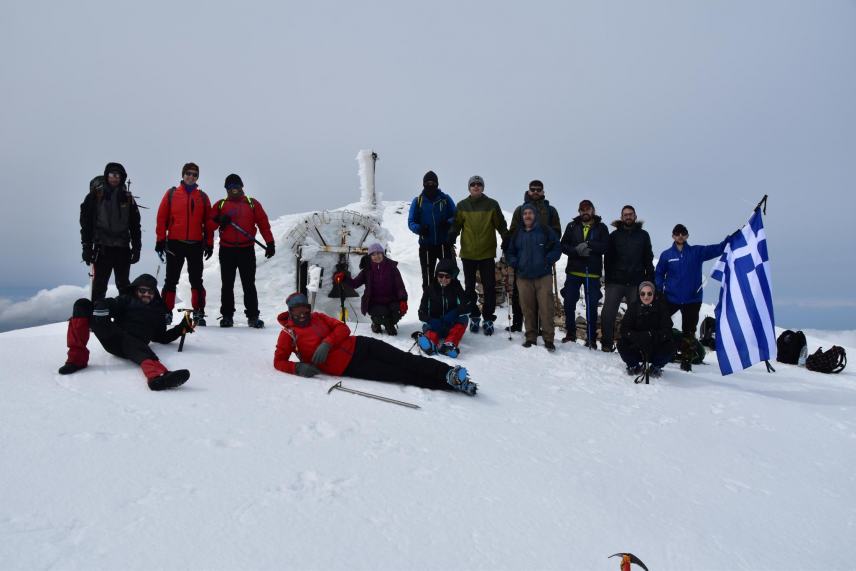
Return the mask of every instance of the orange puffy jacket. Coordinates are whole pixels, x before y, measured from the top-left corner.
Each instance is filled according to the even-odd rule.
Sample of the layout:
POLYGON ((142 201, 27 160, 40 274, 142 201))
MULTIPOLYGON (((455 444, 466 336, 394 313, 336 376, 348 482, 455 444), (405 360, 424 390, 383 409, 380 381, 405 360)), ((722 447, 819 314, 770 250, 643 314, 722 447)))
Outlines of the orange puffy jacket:
POLYGON ((296 352, 301 362, 311 364, 314 352, 323 341, 331 345, 326 362, 316 365, 324 373, 337 376, 342 374, 349 364, 354 354, 356 337, 350 335, 350 328, 342 322, 320 312, 312 312, 310 323, 305 327, 297 327, 291 319, 288 312, 282 312, 277 319, 283 329, 278 338, 274 359, 274 368, 294 375, 296 363, 289 360, 292 352, 296 352))
POLYGON ((210 219, 211 204, 206 194, 199 187, 188 193, 182 182, 179 186, 167 190, 162 199, 157 213, 156 240, 163 241, 167 239, 174 240, 203 242, 208 246, 213 246, 213 234, 216 226, 210 219))
MULTIPOLYGON (((211 220, 215 226, 219 224, 219 216, 228 215, 232 221, 255 239, 257 227, 267 245, 275 242, 272 234, 268 217, 260 202, 244 195, 239 197, 223 199, 216 202, 211 209, 211 220)), ((220 247, 251 247, 255 244, 230 224, 220 226, 220 247)))

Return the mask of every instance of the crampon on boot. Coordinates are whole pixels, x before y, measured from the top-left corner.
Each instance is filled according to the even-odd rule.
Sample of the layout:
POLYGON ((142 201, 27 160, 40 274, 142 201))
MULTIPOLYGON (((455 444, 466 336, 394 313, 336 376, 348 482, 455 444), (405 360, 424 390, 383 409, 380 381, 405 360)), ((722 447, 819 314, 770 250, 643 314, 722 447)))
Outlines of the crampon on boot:
POLYGON ((471 396, 475 395, 478 387, 476 383, 472 382, 469 377, 467 369, 460 366, 456 366, 447 372, 446 379, 447 383, 456 390, 463 392, 471 396))

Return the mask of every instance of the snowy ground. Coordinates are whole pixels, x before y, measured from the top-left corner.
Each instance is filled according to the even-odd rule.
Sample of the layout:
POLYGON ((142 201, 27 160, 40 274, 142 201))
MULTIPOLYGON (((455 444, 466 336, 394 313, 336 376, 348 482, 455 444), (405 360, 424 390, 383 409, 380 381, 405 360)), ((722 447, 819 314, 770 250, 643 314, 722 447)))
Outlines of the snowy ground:
MULTIPOLYGON (((181 390, 152 394, 136 366, 107 355, 93 339, 90 367, 70 377, 55 374, 64 360, 65 325, 57 324, 0 334, 3 395, 0 404, 0 569, 617 569, 613 552, 632 551, 653 570, 853 569, 847 546, 856 542, 856 377, 851 366, 841 375, 827 376, 778 363, 776 374, 767 374, 762 366, 723 379, 711 355, 690 374, 671 367, 649 386, 632 384, 617 356, 565 345, 553 356, 541 348, 523 349, 520 337, 466 335, 461 360, 482 389, 476 397, 347 379, 346 385, 417 403, 417 411, 328 390, 332 378, 300 379, 272 369, 276 314, 294 285, 286 251, 260 264, 258 280, 267 330, 205 328, 189 338, 182 354, 173 345, 154 347, 169 368, 190 368, 193 377, 181 390)), ((419 291, 415 237, 406 230, 401 203, 389 203, 384 223, 396 239, 389 245, 411 292, 419 291)), ((219 305, 216 257, 205 266, 210 309, 219 305)), ((821 332, 809 333, 810 348, 830 345, 821 332)), ((403 330, 416 329, 414 299, 403 330)), ((288 223, 282 218, 273 226, 279 240, 288 223)), ((404 335, 393 342, 406 349, 412 341, 404 335)))

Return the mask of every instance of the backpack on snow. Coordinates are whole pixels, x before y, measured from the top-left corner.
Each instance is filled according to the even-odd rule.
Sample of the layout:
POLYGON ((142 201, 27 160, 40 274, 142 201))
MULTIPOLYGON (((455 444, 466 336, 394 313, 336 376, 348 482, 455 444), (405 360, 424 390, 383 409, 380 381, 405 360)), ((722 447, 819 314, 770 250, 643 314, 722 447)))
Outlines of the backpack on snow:
POLYGON ((785 330, 777 339, 777 361, 788 364, 798 364, 801 353, 807 346, 806 337, 802 331, 785 330))
MULTIPOLYGON (((671 333, 673 342, 676 349, 674 356, 673 354, 672 362, 677 363, 682 361, 685 348, 687 343, 681 330, 673 328, 671 333)), ((691 348, 693 352, 691 363, 696 365, 703 364, 706 353, 704 347, 699 340, 693 339, 691 348)))
POLYGON ((806 358, 806 368, 812 371, 826 373, 840 373, 846 366, 846 351, 841 347, 833 345, 830 349, 824 352, 822 347, 806 358))
POLYGON ((700 328, 700 338, 699 340, 702 345, 712 350, 716 350, 716 321, 715 317, 707 316, 702 322, 700 328))

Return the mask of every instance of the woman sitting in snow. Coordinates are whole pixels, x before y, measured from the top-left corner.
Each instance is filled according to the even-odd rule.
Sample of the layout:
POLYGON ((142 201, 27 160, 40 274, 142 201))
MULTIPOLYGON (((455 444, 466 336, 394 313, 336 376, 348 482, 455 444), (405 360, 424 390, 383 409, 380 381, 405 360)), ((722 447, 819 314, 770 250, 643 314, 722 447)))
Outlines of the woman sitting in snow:
POLYGON ((378 243, 372 243, 368 249, 368 256, 361 265, 361 270, 355 279, 348 277, 345 272, 337 272, 334 276, 334 283, 339 284, 345 283, 354 289, 365 285, 365 290, 361 300, 361 311, 363 315, 370 315, 372 323, 371 328, 374 333, 381 333, 383 326, 389 335, 397 335, 396 325, 407 310, 407 293, 396 262, 384 256, 384 247, 378 243))
POLYGON ((352 336, 347 325, 320 312, 312 312, 306 296, 301 293, 293 293, 286 300, 288 311, 280 314, 277 318, 283 329, 279 336, 274 358, 274 367, 278 370, 308 378, 323 373, 335 376, 348 376, 363 379, 414 385, 420 387, 441 390, 457 390, 472 395, 476 393, 477 385, 469 379, 467 370, 462 367, 451 367, 440 361, 405 352, 374 337, 352 336), (299 362, 290 361, 291 353, 296 353, 299 362))
POLYGON ((627 374, 634 375, 644 373, 644 363, 649 364, 648 374, 653 377, 660 377, 664 365, 671 361, 674 351, 672 336, 672 322, 667 305, 663 300, 655 296, 655 285, 649 281, 642 281, 638 287, 639 299, 630 305, 621 322, 621 338, 618 344, 618 351, 627 368, 627 374))
POLYGON ((420 305, 418 315, 423 324, 423 331, 417 339, 420 348, 428 355, 438 352, 453 358, 460 354, 459 344, 464 334, 473 305, 472 300, 458 281, 458 268, 454 259, 441 259, 435 270, 434 278, 424 291, 420 305))

